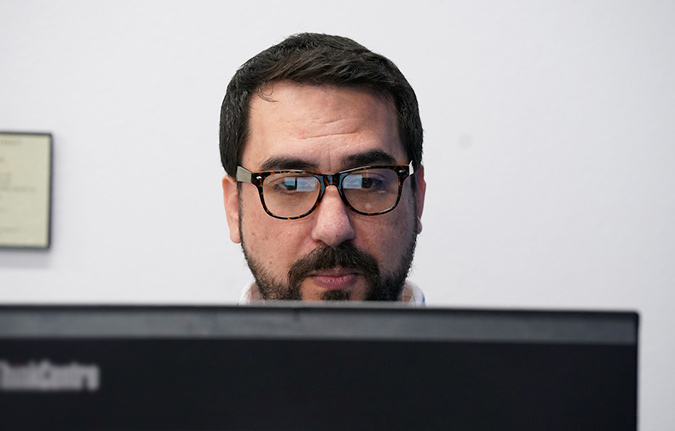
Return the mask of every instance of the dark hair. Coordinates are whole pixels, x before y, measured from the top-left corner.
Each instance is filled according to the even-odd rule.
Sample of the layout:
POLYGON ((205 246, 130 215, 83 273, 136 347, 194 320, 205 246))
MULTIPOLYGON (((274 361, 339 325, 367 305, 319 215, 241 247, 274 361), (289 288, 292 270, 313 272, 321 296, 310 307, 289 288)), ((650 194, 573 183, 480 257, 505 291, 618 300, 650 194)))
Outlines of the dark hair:
POLYGON ((344 37, 311 33, 294 35, 256 55, 240 67, 228 85, 221 109, 220 132, 220 143, 221 161, 227 173, 234 176, 248 135, 249 105, 252 95, 269 83, 287 80, 301 84, 367 88, 392 100, 398 114, 399 134, 405 150, 414 167, 419 168, 422 157, 423 134, 416 95, 412 88, 398 68, 388 59, 371 51, 352 40, 344 37))

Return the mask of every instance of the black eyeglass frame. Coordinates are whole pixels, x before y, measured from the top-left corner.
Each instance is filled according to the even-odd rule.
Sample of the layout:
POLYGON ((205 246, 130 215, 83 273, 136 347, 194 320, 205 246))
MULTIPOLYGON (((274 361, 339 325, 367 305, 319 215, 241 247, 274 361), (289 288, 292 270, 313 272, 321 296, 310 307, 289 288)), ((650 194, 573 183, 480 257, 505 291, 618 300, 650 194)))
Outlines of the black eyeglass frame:
POLYGON ((358 214, 368 216, 382 215, 395 209, 400 200, 405 179, 413 175, 415 171, 412 162, 407 165, 367 166, 355 168, 331 174, 322 174, 301 170, 276 170, 260 172, 252 172, 241 166, 237 166, 236 179, 237 182, 251 183, 257 187, 262 206, 266 213, 274 218, 286 220, 296 220, 307 216, 313 212, 318 206, 322 199, 327 187, 332 185, 336 187, 342 200, 348 208, 358 214), (275 174, 289 174, 287 173, 307 175, 315 177, 319 182, 321 187, 315 203, 307 212, 298 216, 288 217, 278 216, 272 213, 267 207, 264 199, 263 188, 263 183, 266 178, 275 174), (385 210, 371 213, 357 210, 350 204, 343 191, 342 186, 343 179, 347 176, 357 171, 370 170, 373 169, 386 169, 394 171, 398 177, 398 191, 395 203, 389 208, 385 210))

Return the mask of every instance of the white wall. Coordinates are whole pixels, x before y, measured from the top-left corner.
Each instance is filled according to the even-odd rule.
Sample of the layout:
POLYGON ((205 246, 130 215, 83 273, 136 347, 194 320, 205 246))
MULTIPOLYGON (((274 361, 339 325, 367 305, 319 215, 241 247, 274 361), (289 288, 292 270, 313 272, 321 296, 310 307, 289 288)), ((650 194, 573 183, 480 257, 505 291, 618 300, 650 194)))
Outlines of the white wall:
POLYGON ((250 277, 238 247, 230 243, 220 197, 221 170, 217 146, 219 107, 226 86, 237 67, 251 56, 294 32, 315 31, 347 35, 394 60, 416 88, 426 134, 425 160, 429 189, 413 279, 424 288, 431 305, 536 308, 629 309, 641 312, 640 430, 671 430, 675 421, 675 336, 675 222, 675 1, 516 1, 316 2, 311 0, 238 2, 210 1, 73 1, 1 0, 0 5, 0 130, 53 132, 55 156, 52 250, 45 252, 0 250, 0 301, 7 303, 233 303, 250 277))

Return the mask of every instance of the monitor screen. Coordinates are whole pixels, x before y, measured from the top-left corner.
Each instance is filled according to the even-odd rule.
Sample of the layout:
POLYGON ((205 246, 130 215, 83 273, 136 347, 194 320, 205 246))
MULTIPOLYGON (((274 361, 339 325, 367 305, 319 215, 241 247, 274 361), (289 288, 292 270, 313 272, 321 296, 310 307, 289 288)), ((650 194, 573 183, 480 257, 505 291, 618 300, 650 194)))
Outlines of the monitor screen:
POLYGON ((281 303, 262 306, 202 307, 154 306, 0 306, 0 430, 240 430, 518 430, 633 431, 637 429, 637 367, 638 315, 628 312, 469 310, 374 304, 339 305, 298 303, 281 303))

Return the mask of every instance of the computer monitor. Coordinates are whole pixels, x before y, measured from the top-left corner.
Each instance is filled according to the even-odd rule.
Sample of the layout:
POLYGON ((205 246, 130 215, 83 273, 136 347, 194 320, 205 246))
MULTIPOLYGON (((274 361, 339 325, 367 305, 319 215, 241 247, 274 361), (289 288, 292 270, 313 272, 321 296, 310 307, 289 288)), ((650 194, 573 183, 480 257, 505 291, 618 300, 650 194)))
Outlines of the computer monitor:
POLYGON ((135 430, 139 431, 182 430, 460 430, 635 431, 637 426, 638 315, 630 312, 525 311, 422 308, 375 304, 343 305, 290 303, 259 306, 206 307, 140 306, 0 306, 0 430, 135 430))

